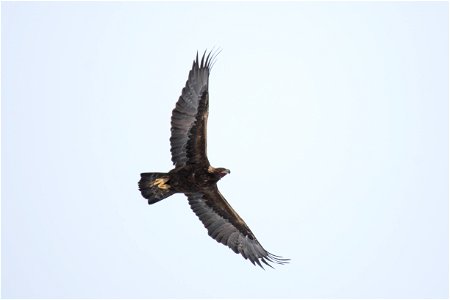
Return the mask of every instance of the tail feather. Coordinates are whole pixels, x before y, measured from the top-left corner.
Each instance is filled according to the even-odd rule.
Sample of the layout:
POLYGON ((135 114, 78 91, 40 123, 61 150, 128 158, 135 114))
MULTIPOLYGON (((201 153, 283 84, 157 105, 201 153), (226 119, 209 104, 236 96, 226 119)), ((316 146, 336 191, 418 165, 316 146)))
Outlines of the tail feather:
POLYGON ((170 186, 169 177, 168 173, 141 173, 141 178, 138 184, 140 190, 143 197, 147 199, 149 204, 153 204, 170 196, 175 193, 173 192, 170 186))

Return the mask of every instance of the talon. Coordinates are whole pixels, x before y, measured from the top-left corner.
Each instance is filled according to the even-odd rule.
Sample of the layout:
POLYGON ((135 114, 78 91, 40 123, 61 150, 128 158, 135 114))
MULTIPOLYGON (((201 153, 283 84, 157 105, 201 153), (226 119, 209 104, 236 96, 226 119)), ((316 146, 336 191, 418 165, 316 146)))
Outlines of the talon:
POLYGON ((154 179, 153 185, 156 186, 154 185, 158 186, 158 188, 165 190, 170 188, 171 187, 167 184, 166 183, 168 180, 168 178, 159 178, 155 180, 154 179))

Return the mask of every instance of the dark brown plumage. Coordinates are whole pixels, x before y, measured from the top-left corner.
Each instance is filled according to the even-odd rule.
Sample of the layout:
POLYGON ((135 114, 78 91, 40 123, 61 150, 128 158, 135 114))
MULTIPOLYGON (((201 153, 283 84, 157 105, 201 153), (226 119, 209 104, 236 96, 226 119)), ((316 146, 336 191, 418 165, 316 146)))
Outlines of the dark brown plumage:
POLYGON ((175 193, 185 193, 192 209, 202 222, 207 230, 209 235, 217 241, 229 247, 235 252, 240 254, 246 259, 263 267, 261 262, 270 266, 269 262, 281 264, 287 263, 289 260, 273 255, 264 249, 244 221, 233 209, 218 190, 217 183, 222 177, 230 173, 229 169, 221 168, 213 168, 208 161, 206 150, 206 139, 209 102, 208 83, 210 70, 215 57, 210 53, 206 56, 206 50, 200 61, 197 54, 185 86, 172 114, 171 123, 171 136, 170 140, 172 158, 175 168, 168 173, 142 173, 139 188, 144 198, 148 199, 149 204, 155 203, 175 193))

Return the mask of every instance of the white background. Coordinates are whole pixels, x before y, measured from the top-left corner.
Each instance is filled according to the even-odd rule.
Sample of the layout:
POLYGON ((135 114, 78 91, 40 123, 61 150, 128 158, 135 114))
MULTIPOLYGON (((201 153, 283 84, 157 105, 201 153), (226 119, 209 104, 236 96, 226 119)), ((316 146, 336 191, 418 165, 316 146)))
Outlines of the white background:
POLYGON ((126 298, 207 297, 331 297, 448 298, 448 4, 444 2, 361 3, 356 2, 222 3, 119 3, 54 3, 2 2, 2 296, 8 298, 57 297, 126 298), (211 239, 181 194, 149 207, 136 188, 140 172, 167 171, 171 168, 169 141, 171 112, 185 82, 196 52, 216 46, 222 49, 210 77, 209 159, 213 165, 231 168, 231 174, 218 183, 223 194, 246 221, 265 248, 271 252, 292 259, 291 264, 264 271, 211 239))

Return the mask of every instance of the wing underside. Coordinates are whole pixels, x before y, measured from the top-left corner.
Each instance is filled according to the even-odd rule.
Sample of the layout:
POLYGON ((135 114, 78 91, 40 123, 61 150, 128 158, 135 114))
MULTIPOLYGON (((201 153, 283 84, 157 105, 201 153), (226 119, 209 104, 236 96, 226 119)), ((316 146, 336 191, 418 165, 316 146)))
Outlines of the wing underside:
POLYGON ((208 92, 208 81, 213 59, 215 56, 210 53, 206 56, 206 51, 200 61, 197 54, 196 60, 194 62, 187 81, 172 113, 171 124, 171 136, 170 140, 171 146, 172 161, 176 167, 184 166, 187 162, 196 163, 200 161, 207 162, 206 147, 206 130, 208 114, 209 97, 208 92))
POLYGON ((245 259, 249 259, 253 264, 257 264, 262 267, 261 262, 271 267, 270 263, 285 264, 288 260, 272 254, 265 250, 245 223, 227 202, 216 187, 212 190, 200 193, 187 194, 190 206, 194 212, 199 218, 207 230, 209 235, 218 242, 230 247, 234 252, 242 255, 245 259))

